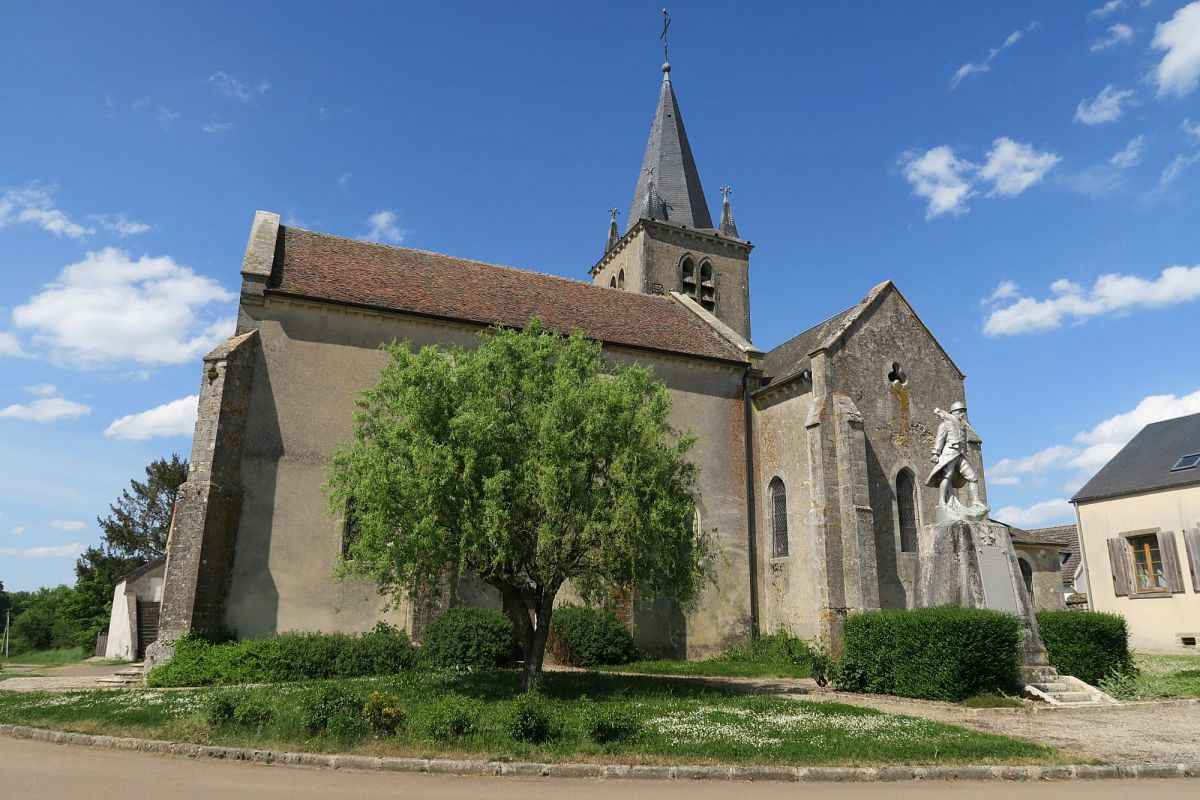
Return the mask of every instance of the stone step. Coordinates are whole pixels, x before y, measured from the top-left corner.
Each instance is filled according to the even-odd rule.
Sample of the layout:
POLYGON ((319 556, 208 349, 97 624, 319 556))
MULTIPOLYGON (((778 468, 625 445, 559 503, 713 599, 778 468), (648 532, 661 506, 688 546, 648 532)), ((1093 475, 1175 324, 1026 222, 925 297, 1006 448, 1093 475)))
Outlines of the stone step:
POLYGON ((140 679, 136 679, 125 677, 116 676, 98 678, 96 683, 109 686, 126 686, 140 684, 140 679))
POLYGON ((132 677, 141 678, 143 674, 142 670, 139 668, 126 668, 124 669, 118 670, 113 673, 115 676, 132 677))
POLYGON ((1069 688, 1065 682, 1049 682, 1047 683, 1032 683, 1031 685, 1038 690, 1047 694, 1054 694, 1069 691, 1069 688))
POLYGON ((1048 693, 1048 695, 1058 702, 1065 704, 1090 703, 1095 702, 1093 695, 1089 692, 1062 691, 1064 692, 1056 692, 1048 693))

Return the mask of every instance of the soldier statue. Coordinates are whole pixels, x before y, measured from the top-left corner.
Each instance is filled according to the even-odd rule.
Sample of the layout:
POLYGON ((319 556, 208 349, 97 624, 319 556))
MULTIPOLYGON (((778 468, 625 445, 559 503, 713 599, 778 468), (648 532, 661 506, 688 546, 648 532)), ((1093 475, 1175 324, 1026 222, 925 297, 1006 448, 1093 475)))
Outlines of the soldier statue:
POLYGON ((967 419, 967 408, 964 402, 954 402, 949 413, 935 408, 935 414, 942 418, 931 454, 931 462, 935 465, 927 478, 926 485, 932 487, 940 487, 940 505, 948 506, 953 496, 953 490, 956 483, 960 486, 966 481, 973 507, 982 507, 979 494, 977 474, 965 456, 974 433, 967 419))

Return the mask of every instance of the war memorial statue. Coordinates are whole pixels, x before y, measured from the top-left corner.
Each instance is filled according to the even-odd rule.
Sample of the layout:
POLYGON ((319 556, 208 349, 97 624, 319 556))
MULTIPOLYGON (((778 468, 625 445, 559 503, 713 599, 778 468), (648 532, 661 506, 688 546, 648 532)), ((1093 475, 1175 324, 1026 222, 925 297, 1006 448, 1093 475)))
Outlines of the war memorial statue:
POLYGON ((942 420, 937 431, 935 442, 931 452, 931 461, 934 465, 926 481, 927 486, 940 488, 939 519, 952 518, 985 519, 989 508, 980 500, 978 476, 966 457, 971 441, 978 439, 967 418, 967 408, 964 402, 955 402, 948 413, 936 407, 934 411, 942 420), (971 505, 964 508, 954 497, 953 490, 964 483, 968 487, 971 505))

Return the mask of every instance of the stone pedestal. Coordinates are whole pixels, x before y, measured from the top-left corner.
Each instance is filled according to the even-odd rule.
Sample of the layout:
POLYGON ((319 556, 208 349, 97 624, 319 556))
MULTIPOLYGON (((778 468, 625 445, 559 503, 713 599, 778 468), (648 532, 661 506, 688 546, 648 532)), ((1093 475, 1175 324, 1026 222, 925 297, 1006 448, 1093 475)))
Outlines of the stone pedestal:
POLYGON ((1039 634, 1032 601, 1024 585, 1015 552, 1007 528, 984 519, 948 519, 924 526, 920 532, 918 582, 916 600, 918 606, 952 605, 987 608, 1016 614, 1022 622, 1022 674, 1034 675, 1048 664, 1047 655, 1039 634))

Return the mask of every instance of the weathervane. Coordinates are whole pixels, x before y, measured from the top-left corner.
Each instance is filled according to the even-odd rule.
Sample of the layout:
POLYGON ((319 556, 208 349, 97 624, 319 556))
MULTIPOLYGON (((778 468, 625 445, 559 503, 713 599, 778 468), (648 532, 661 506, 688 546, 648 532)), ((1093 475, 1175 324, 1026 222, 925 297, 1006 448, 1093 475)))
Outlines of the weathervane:
POLYGON ((668 9, 664 8, 663 10, 664 22, 660 37, 663 41, 664 45, 664 62, 669 62, 668 51, 668 43, 667 34, 671 21, 668 9))
POLYGON ((609 209, 608 212, 610 215, 612 222, 615 223, 619 214, 620 214, 620 210, 614 207, 609 209))
POLYGON ((725 185, 720 188, 720 192, 723 198, 723 200, 728 201, 728 198, 732 191, 731 187, 729 185, 725 185))

